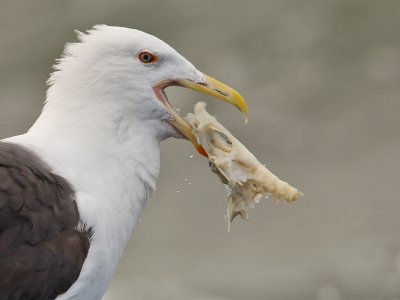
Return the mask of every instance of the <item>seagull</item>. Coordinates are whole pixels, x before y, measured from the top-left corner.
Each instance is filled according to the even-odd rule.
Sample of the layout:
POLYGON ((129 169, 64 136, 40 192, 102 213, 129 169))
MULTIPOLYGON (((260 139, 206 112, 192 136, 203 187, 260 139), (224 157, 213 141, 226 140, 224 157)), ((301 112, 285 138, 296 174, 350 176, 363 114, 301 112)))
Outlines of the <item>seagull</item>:
POLYGON ((45 104, 39 117, 26 134, 0 140, 0 299, 51 299, 64 300, 69 299, 96 300, 102 298, 141 214, 155 189, 160 167, 160 142, 171 137, 188 139, 202 156, 208 156, 193 134, 192 128, 171 105, 164 91, 168 86, 178 86, 191 89, 230 103, 247 115, 248 109, 246 102, 238 92, 201 72, 169 45, 154 36, 135 29, 102 25, 98 25, 84 33, 77 32, 77 42, 67 44, 49 79, 45 104))

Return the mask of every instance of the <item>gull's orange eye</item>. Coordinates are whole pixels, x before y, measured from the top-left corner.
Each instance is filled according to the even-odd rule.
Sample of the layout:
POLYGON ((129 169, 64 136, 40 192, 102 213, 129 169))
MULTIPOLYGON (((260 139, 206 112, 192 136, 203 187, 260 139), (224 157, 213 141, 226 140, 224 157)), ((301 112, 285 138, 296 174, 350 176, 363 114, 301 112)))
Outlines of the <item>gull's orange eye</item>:
POLYGON ((149 64, 156 63, 158 60, 158 56, 147 51, 143 51, 138 54, 138 58, 141 62, 145 64, 149 64))

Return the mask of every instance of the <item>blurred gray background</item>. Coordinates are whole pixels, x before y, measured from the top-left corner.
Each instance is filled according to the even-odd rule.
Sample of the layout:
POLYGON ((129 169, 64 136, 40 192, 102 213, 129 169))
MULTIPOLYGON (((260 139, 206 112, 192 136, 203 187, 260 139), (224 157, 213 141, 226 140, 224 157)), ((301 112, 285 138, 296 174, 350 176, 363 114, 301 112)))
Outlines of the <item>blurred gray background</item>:
POLYGON ((196 154, 189 142, 168 139, 162 146, 162 164, 157 193, 147 208, 104 299, 160 299, 253 300, 270 299, 285 300, 400 299, 400 206, 399 191, 400 143, 399 134, 400 118, 400 2, 396 0, 332 0, 196 1, 50 0, 0 0, 0 139, 25 132, 39 115, 45 96, 45 83, 55 59, 59 57, 66 42, 75 41, 73 29, 85 30, 99 23, 136 28, 153 34, 168 42, 203 71, 239 90, 250 103, 250 122, 245 126, 239 113, 226 105, 192 92, 172 88, 167 91, 173 104, 189 112, 197 100, 209 102, 209 109, 263 162, 275 173, 303 191, 306 196, 292 205, 275 205, 272 200, 263 200, 256 210, 250 211, 251 221, 235 220, 229 234, 223 219, 226 207, 224 188, 209 170, 206 160, 196 154))

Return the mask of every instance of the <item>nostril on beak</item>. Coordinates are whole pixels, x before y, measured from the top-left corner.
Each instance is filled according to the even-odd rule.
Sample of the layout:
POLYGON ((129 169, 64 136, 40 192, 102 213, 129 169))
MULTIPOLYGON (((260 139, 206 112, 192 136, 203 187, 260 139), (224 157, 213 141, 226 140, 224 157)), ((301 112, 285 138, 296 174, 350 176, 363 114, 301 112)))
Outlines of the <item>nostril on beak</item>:
POLYGON ((224 96, 227 97, 230 95, 220 90, 216 89, 214 89, 215 91, 224 96))

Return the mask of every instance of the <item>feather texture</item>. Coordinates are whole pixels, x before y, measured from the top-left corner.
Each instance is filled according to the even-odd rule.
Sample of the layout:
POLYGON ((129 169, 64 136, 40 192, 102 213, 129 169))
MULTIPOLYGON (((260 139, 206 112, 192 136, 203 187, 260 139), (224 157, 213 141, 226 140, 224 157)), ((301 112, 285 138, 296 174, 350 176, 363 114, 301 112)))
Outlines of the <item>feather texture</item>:
POLYGON ((79 216, 73 190, 66 180, 48 171, 47 167, 33 154, 19 146, 6 143, 0 143, 0 299, 54 299, 60 294, 65 293, 78 277, 89 248, 90 231, 78 231, 79 216))

